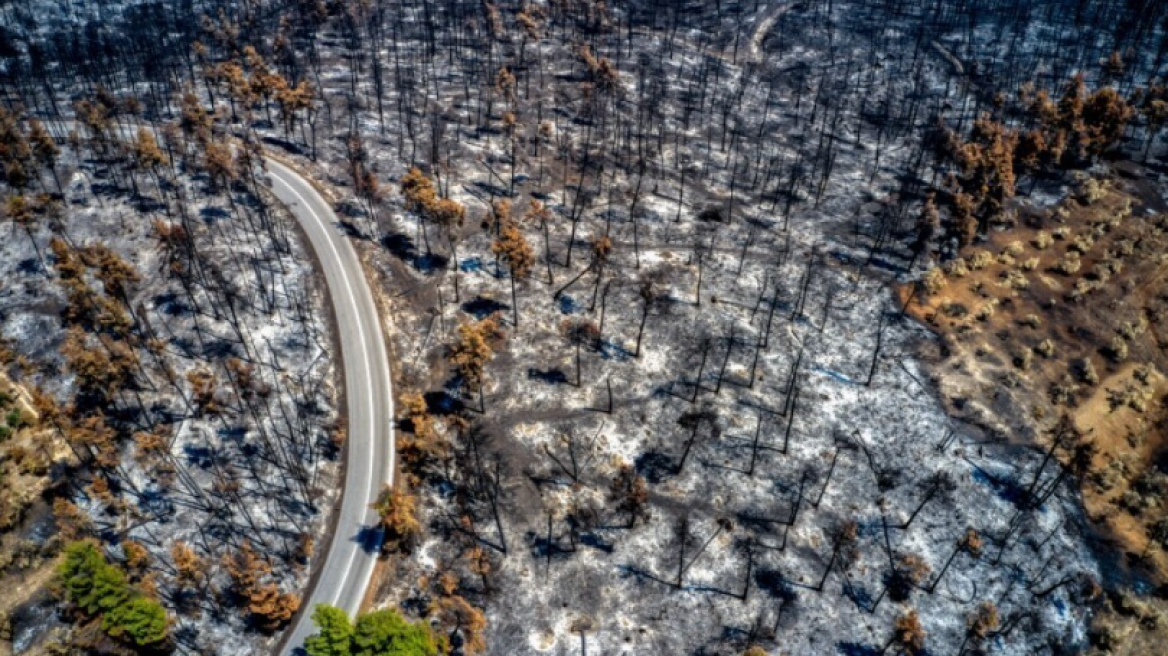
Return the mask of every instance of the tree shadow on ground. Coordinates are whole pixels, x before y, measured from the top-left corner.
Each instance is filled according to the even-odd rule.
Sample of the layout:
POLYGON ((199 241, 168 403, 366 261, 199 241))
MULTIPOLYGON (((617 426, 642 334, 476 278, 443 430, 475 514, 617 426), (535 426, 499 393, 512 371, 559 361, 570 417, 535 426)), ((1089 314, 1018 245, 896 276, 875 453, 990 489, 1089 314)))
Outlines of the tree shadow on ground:
POLYGON ((598 351, 602 359, 623 362, 630 361, 635 354, 621 345, 608 340, 601 340, 598 351))
POLYGON ((868 612, 872 611, 875 600, 872 595, 863 584, 848 580, 843 583, 843 595, 849 599, 861 610, 868 612))
POLYGON ((381 238, 381 245, 394 256, 406 262, 411 262, 415 260, 418 254, 416 246, 413 240, 407 235, 400 233, 390 233, 381 238))
POLYGON ((381 245, 394 256, 407 263, 413 268, 423 274, 430 274, 444 269, 449 264, 449 258, 432 252, 420 253, 414 240, 406 234, 396 232, 385 235, 381 240, 381 245))
POLYGON ((168 316, 177 317, 187 316, 191 314, 192 310, 191 306, 182 299, 175 293, 167 293, 156 295, 153 300, 155 305, 159 311, 168 316))
POLYGON ((487 192, 492 198, 495 197, 510 198, 511 196, 508 189, 499 185, 482 181, 477 181, 473 184, 481 190, 487 192))
POLYGON ((835 644, 837 652, 846 656, 882 656, 884 650, 872 646, 856 643, 840 642, 835 644))
POLYGON ((510 309, 510 306, 494 300, 479 296, 465 302, 461 306, 463 310, 477 319, 481 320, 486 318, 497 312, 503 312, 510 309))
MULTIPOLYGON (((261 140, 267 144, 277 146, 292 154, 301 155, 305 155, 305 149, 300 145, 290 140, 284 138, 272 136, 265 136, 261 140)), ((257 127, 260 124, 256 123, 257 127)))
POLYGON ((754 572, 754 581, 757 588, 770 596, 788 603, 795 601, 796 593, 790 582, 785 579, 779 571, 770 569, 761 568, 754 572))
POLYGON ((220 339, 207 339, 202 350, 202 355, 205 360, 212 361, 223 360, 238 355, 235 343, 220 339))
POLYGON ((136 211, 145 214, 156 212, 161 213, 166 209, 166 205, 156 199, 140 193, 133 199, 133 206, 136 211))
POLYGON ((596 549, 609 554, 613 553, 615 549, 615 544, 606 541, 596 533, 592 532, 586 532, 579 535, 579 540, 580 544, 596 549))
MULTIPOLYGON (((423 397, 426 403, 428 412, 432 415, 445 416, 460 413, 464 405, 460 399, 446 390, 440 391, 432 391, 424 393, 423 397)), ((459 384, 452 389, 458 389, 461 384, 459 380, 459 384)))
POLYGON ((571 295, 565 294, 560 297, 559 302, 560 312, 566 315, 577 314, 581 312, 582 308, 571 295))
POLYGON ((215 455, 210 448, 196 446, 187 444, 182 447, 185 456, 189 465, 205 470, 210 469, 214 463, 215 455))
POLYGON ((676 589, 675 582, 667 581, 648 571, 632 565, 620 565, 616 568, 622 573, 622 578, 627 578, 631 577, 642 583, 649 581, 664 585, 672 589, 676 589))
POLYGON ((203 222, 209 225, 216 223, 223 220, 229 220, 232 214, 223 208, 215 207, 204 207, 199 211, 199 215, 203 222))
POLYGON ((45 270, 43 264, 36 257, 32 257, 20 260, 17 266, 18 272, 22 274, 31 275, 39 274, 45 270))
POLYGON ((970 462, 973 467, 972 479, 976 482, 992 489, 997 496, 1017 507, 1021 507, 1027 499, 1026 491, 1014 477, 996 475, 970 462))
POLYGON ((355 543, 367 554, 373 555, 380 553, 384 538, 384 530, 379 526, 371 526, 363 525, 350 540, 355 543))
POLYGON ((114 184, 106 182, 95 182, 90 186, 91 193, 95 196, 113 197, 119 195, 121 191, 120 187, 114 184))
POLYGON ((421 273, 426 274, 431 274, 445 269, 449 262, 449 258, 435 253, 431 253, 417 256, 412 262, 413 267, 421 273))
POLYGON ((533 368, 528 368, 528 378, 534 380, 553 385, 558 385, 567 384, 570 382, 566 374, 560 368, 545 370, 541 370, 533 368))
POLYGON ((638 456, 634 462, 634 469, 650 483, 657 484, 675 474, 676 465, 672 456, 656 451, 650 451, 638 456))
POLYGON ((687 590, 694 592, 712 594, 729 597, 742 600, 742 594, 720 588, 711 586, 696 585, 694 586, 687 586, 687 590))
POLYGON ((330 461, 335 461, 339 459, 341 451, 341 445, 331 438, 323 431, 319 433, 315 442, 316 448, 318 448, 326 459, 330 461))
POLYGON ((577 550, 560 547, 556 535, 549 539, 547 535, 540 535, 533 533, 527 533, 527 540, 530 546, 530 552, 533 558, 542 563, 546 563, 550 561, 559 561, 570 560, 575 554, 577 550))
POLYGON ((359 228, 358 228, 356 224, 343 218, 338 221, 337 226, 345 236, 351 239, 365 241, 369 240, 369 236, 359 228))
POLYGON ((168 492, 165 488, 152 487, 143 488, 138 496, 137 505, 144 515, 159 518, 165 518, 171 516, 175 510, 175 506, 173 502, 169 497, 168 492))

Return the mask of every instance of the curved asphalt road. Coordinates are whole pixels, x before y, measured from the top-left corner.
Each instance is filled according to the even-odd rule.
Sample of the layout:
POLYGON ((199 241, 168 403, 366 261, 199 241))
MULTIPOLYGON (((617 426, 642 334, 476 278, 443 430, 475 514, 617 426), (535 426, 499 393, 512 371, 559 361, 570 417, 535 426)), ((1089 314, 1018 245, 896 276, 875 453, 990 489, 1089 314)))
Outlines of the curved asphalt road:
POLYGON ((392 482, 395 455, 393 433, 394 412, 389 365, 376 306, 355 250, 337 228, 338 220, 328 203, 298 173, 271 159, 266 160, 274 195, 285 204, 303 228, 323 270, 333 306, 344 368, 348 423, 347 462, 341 505, 325 558, 314 573, 315 587, 302 604, 302 609, 284 637, 280 654, 296 654, 306 638, 316 631, 310 616, 316 604, 332 604, 355 616, 368 588, 380 547, 381 533, 373 529, 378 523, 377 514, 369 508, 385 485, 392 482))

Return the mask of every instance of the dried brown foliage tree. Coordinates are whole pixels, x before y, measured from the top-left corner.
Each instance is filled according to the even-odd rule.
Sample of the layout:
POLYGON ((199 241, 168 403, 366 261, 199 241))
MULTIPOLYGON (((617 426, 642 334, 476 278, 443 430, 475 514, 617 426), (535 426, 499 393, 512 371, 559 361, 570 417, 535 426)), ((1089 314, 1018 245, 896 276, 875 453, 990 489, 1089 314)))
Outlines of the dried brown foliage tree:
POLYGON ((387 551, 402 550, 409 550, 420 533, 421 526, 416 517, 416 507, 417 501, 415 497, 399 487, 391 487, 387 486, 376 501, 371 507, 378 512, 381 527, 385 533, 383 549, 387 551))
POLYGON ((468 390, 477 391, 480 397, 480 405, 482 407, 485 366, 494 357, 495 349, 503 340, 504 334, 495 315, 473 323, 464 323, 458 327, 456 342, 449 348, 448 359, 462 379, 464 385, 468 390))
POLYGON ((530 274, 535 262, 534 251, 516 222, 509 220, 503 220, 498 236, 491 245, 491 251, 501 258, 508 266, 510 273, 514 326, 519 326, 519 314, 516 287, 517 280, 526 279, 530 274))
POLYGON ((231 590, 242 602, 244 607, 260 629, 270 633, 287 624, 300 606, 300 599, 298 595, 281 591, 276 583, 266 580, 272 573, 271 565, 267 559, 256 552, 249 541, 245 540, 237 551, 223 557, 222 564, 231 579, 231 590))
POLYGON ((881 653, 886 653, 890 649, 894 649, 893 653, 914 656, 923 652, 925 648, 926 633, 915 610, 909 609, 906 613, 899 615, 894 622, 892 637, 881 653))

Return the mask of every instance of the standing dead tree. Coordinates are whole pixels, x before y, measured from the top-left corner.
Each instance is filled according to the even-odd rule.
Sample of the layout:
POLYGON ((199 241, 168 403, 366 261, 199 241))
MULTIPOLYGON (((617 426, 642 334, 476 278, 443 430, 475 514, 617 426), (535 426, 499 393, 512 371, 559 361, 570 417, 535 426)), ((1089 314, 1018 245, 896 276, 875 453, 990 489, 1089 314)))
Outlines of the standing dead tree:
POLYGON ((448 359, 460 376, 462 385, 472 392, 477 392, 480 402, 480 412, 485 412, 485 402, 483 388, 485 384, 485 365, 495 356, 495 349, 502 341, 505 335, 499 326, 496 318, 492 316, 474 323, 464 323, 457 328, 457 341, 449 348, 448 359))

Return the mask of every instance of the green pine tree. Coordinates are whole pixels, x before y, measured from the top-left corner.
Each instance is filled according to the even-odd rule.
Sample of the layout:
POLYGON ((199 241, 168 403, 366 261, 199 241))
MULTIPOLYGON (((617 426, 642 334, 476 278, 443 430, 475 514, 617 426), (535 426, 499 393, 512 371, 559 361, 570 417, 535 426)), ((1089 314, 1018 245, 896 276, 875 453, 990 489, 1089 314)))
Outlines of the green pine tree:
POLYGON ((58 570, 63 588, 69 600, 91 615, 110 610, 118 606, 124 602, 129 593, 128 587, 124 576, 118 569, 109 565, 96 545, 91 542, 75 542, 65 548, 65 558, 58 570))
POLYGON ((117 638, 124 637, 138 646, 154 645, 165 641, 168 636, 168 623, 165 611, 158 602, 143 596, 135 596, 105 614, 102 621, 102 629, 112 637, 117 638))
POLYGON ((355 656, 435 656, 437 649, 433 638, 427 627, 419 624, 412 624, 403 619, 397 612, 391 609, 385 609, 363 615, 358 619, 353 638, 355 656))
POLYGON ((435 656, 440 652, 435 639, 428 627, 421 623, 410 623, 393 609, 380 610, 360 616, 354 628, 345 612, 338 608, 324 604, 315 606, 312 618, 319 632, 305 640, 304 647, 309 656, 435 656))
POLYGON ((160 603, 143 595, 129 584, 125 574, 118 566, 108 563, 98 546, 94 542, 82 541, 68 544, 64 550, 65 556, 57 571, 59 585, 68 600, 90 616, 101 615, 101 627, 109 636, 140 646, 158 645, 169 639, 169 623, 165 610, 160 603))
POLYGON ((306 639, 305 648, 309 656, 351 656, 351 646, 354 629, 346 613, 339 608, 319 603, 314 609, 312 619, 318 629, 319 633, 306 639))

